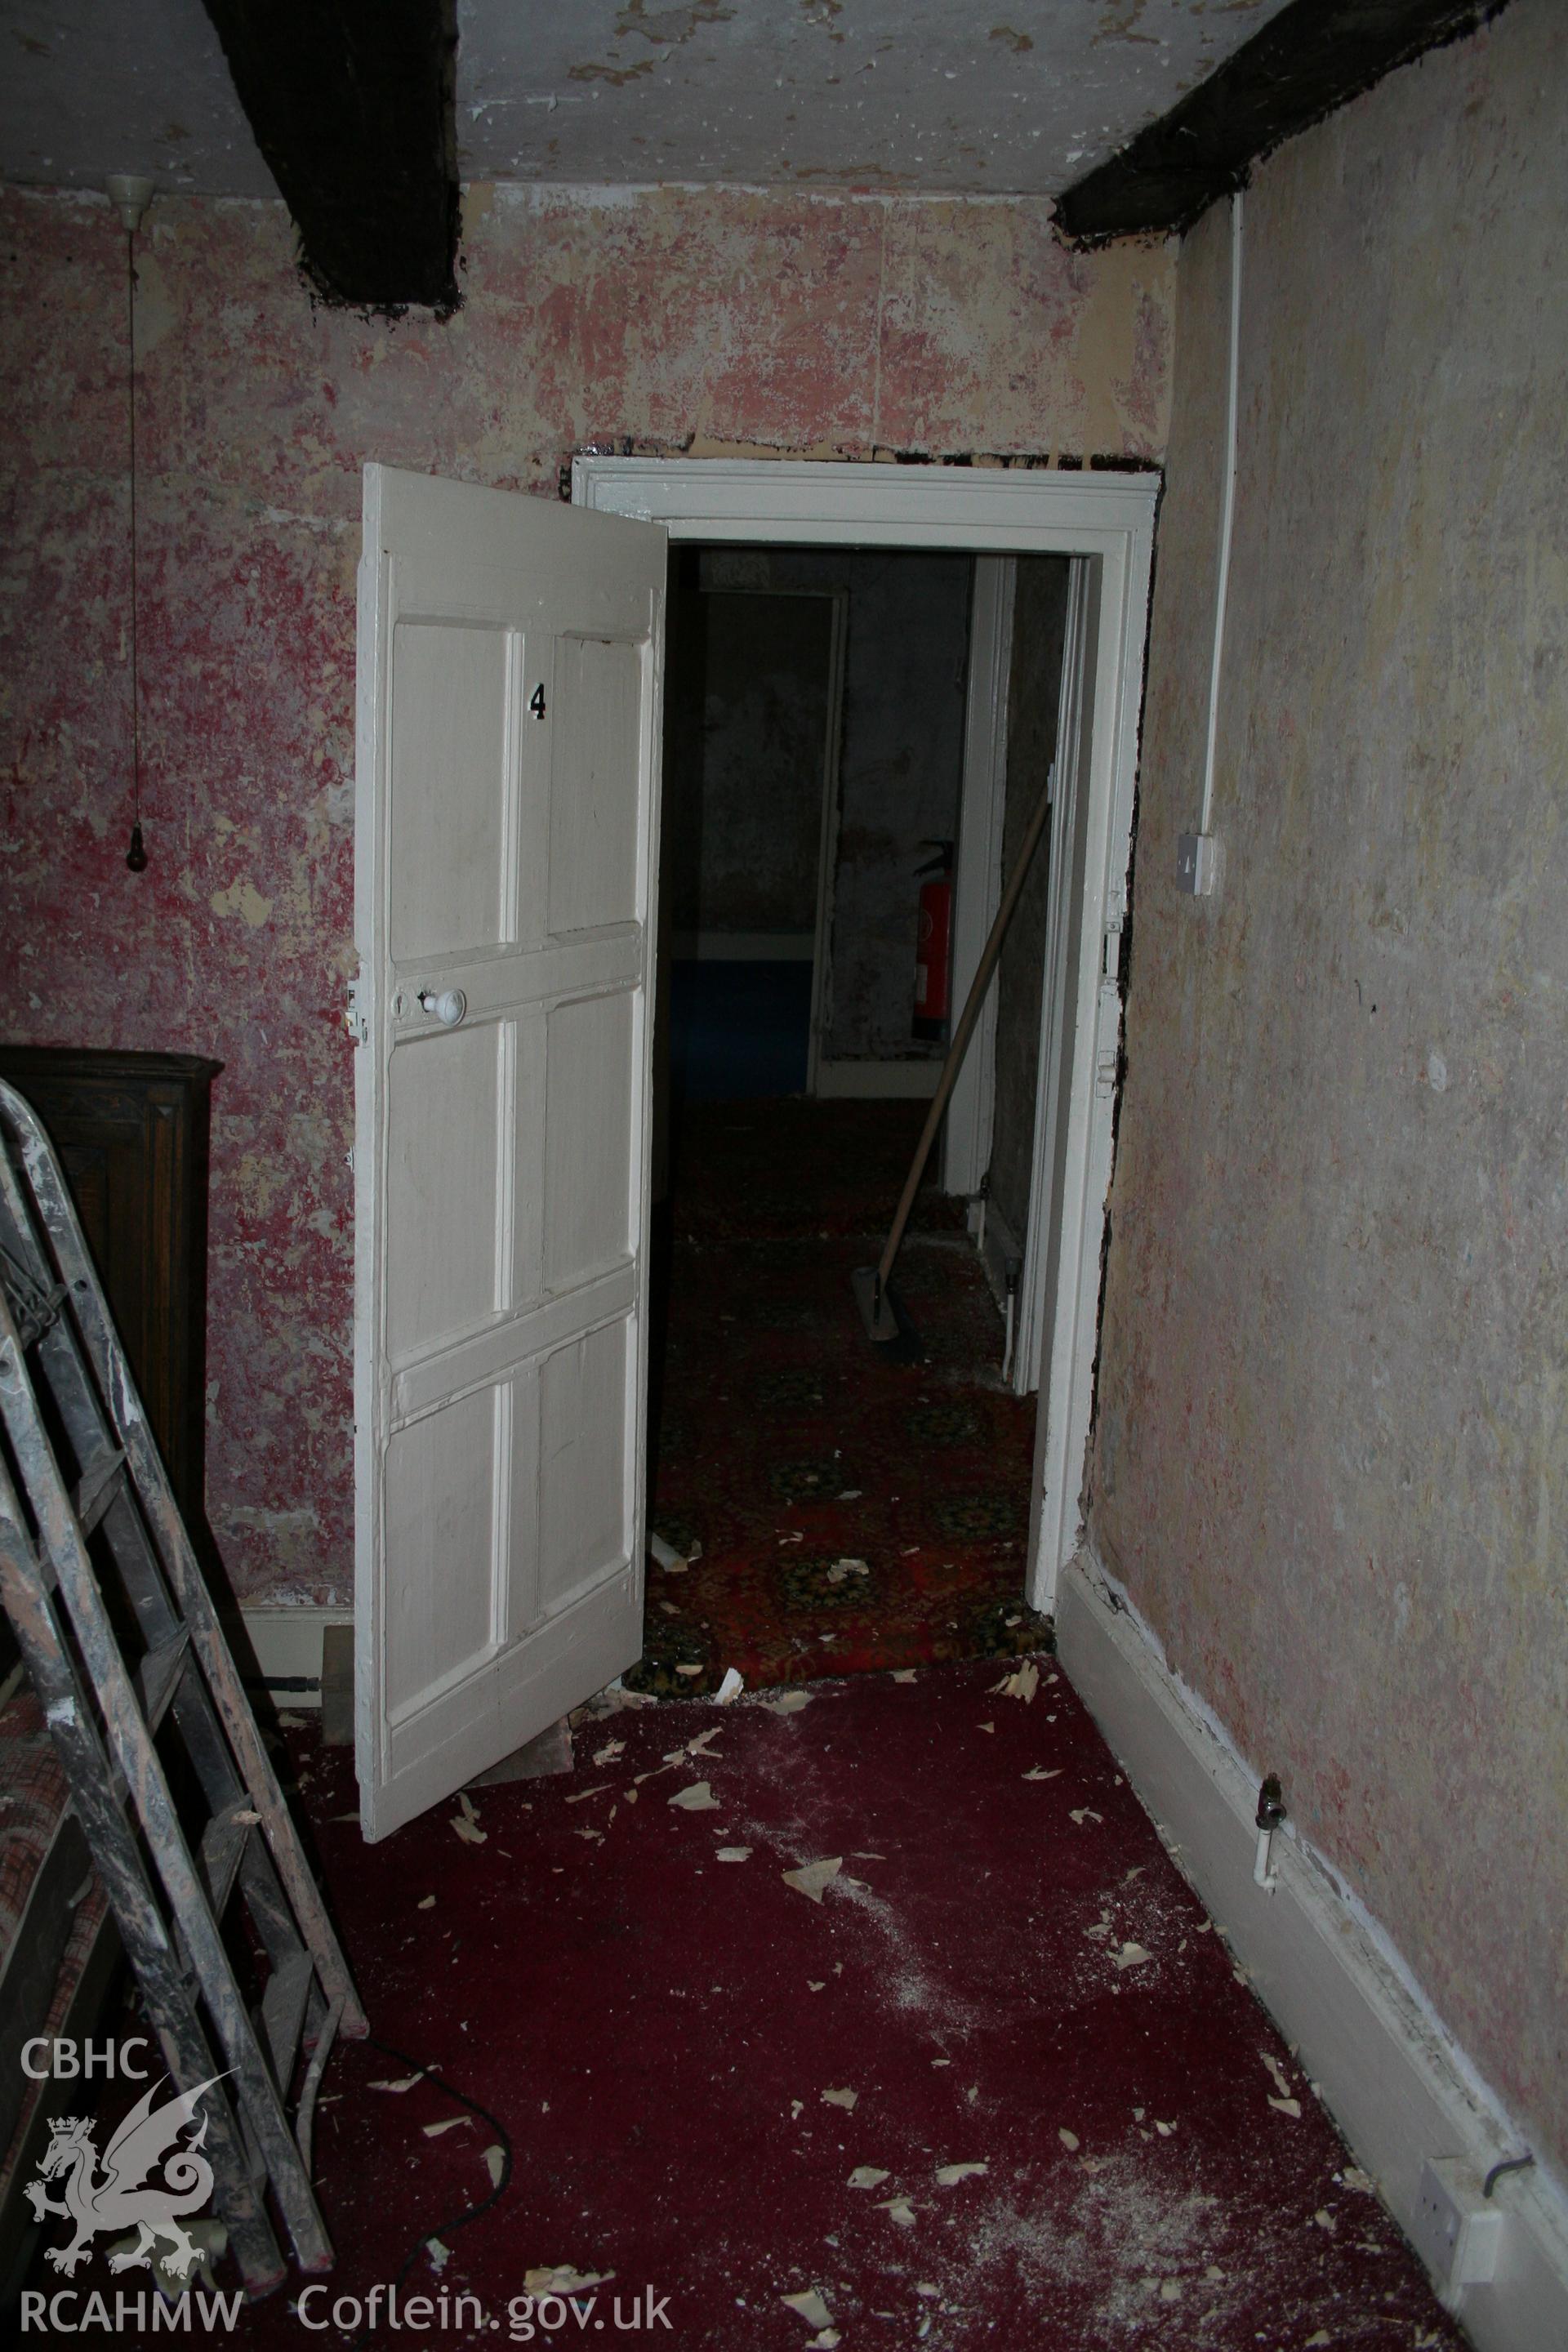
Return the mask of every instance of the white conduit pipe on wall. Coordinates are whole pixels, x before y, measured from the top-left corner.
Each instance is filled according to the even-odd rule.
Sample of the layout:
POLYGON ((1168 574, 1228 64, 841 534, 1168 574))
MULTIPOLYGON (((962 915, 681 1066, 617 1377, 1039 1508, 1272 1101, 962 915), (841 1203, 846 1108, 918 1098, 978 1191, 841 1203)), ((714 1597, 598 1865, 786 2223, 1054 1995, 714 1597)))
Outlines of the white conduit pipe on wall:
POLYGON ((1209 835, 1215 756, 1217 716, 1235 501, 1237 443, 1238 378, 1244 199, 1239 190, 1231 198, 1230 306, 1226 463, 1219 559, 1207 719, 1203 793, 1199 834, 1209 835))

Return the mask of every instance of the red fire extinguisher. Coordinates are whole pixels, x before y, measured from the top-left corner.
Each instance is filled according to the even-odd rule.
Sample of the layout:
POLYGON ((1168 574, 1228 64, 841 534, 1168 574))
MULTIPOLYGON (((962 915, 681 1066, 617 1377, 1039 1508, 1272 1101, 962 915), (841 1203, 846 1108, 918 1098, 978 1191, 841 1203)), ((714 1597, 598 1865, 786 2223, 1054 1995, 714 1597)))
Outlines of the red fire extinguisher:
POLYGON ((950 1012, 951 982, 950 973, 954 842, 929 840, 921 845, 937 849, 937 857, 917 869, 917 876, 934 877, 922 881, 919 898, 912 1035, 918 1039, 942 1041, 946 1037, 950 1012))

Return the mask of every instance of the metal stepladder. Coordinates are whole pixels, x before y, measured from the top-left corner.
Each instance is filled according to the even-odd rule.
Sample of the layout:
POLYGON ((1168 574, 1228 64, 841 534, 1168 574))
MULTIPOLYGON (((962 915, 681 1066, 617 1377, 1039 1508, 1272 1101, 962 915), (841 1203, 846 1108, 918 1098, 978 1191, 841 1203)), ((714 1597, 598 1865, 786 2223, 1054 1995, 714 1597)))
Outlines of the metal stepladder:
POLYGON ((269 2190, 301 2270, 327 2270, 333 2255, 310 2183, 310 2144, 316 2093, 334 2035, 363 2035, 367 2022, 247 1700, 152 1433, 52 1146, 22 1096, 0 1081, 0 1591, 177 2091, 202 2086, 217 2209, 249 2294, 268 2293, 286 2273, 267 2198, 269 2190), (303 2053, 313 2041, 292 2124, 288 2102, 303 2053))

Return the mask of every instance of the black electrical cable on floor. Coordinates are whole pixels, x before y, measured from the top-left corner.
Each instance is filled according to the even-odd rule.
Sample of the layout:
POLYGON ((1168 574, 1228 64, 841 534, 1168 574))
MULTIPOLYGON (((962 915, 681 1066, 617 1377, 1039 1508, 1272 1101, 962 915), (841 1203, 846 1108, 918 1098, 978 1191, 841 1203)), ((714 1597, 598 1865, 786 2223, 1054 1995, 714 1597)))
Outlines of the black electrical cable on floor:
MULTIPOLYGON (((493 2112, 445 2078, 437 2069, 373 2036, 365 2036, 363 2044, 416 2073, 486 2121, 497 2135, 502 2156, 500 2175, 489 2193, 479 2202, 421 2232, 390 2284, 395 2291, 401 2289, 420 2255, 433 2237, 444 2242, 448 2236, 472 2223, 495 2206, 505 2192, 511 2178, 513 2153, 509 2133, 493 2112)), ((351 2340, 354 2346, 364 2342, 372 2330, 363 2326, 351 2340)))

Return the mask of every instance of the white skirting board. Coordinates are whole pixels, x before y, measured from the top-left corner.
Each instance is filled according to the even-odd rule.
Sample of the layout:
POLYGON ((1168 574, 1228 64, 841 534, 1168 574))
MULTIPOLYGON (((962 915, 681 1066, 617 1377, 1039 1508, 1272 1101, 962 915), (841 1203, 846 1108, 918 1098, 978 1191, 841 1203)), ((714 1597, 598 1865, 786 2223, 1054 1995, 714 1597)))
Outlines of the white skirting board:
POLYGON ((310 1686, 300 1690, 275 1689, 269 1694, 277 1706, 290 1711, 320 1707, 323 1634, 328 1625, 353 1624, 352 1610, 317 1605, 240 1604, 238 1631, 243 1639, 235 1643, 243 1674, 248 1675, 252 1668, 243 1651, 246 1643, 254 1656, 256 1669, 263 1678, 305 1679, 310 1686))
MULTIPOLYGON (((1426 2158, 1458 2158, 1478 2172, 1524 2151, 1516 2129, 1323 1863, 1287 1831, 1274 1838, 1277 1886, 1271 1895, 1253 1883, 1258 1779, 1168 1667, 1156 1643, 1091 1552, 1083 1551, 1063 1574, 1056 1617, 1059 1659, 1171 1849, 1316 2084, 1329 2110, 1405 2232, 1413 2235, 1422 2168, 1426 2158)), ((1493 2281, 1463 2288, 1450 2301, 1480 2352, 1561 2352, 1568 2344, 1568 2197, 1540 2167, 1500 2179, 1493 2195, 1505 2218, 1493 2281)))
POLYGON ((815 1090, 818 1098, 929 1098, 935 1095, 943 1066, 941 1058, 898 1060, 823 1060, 818 1064, 815 1090))

